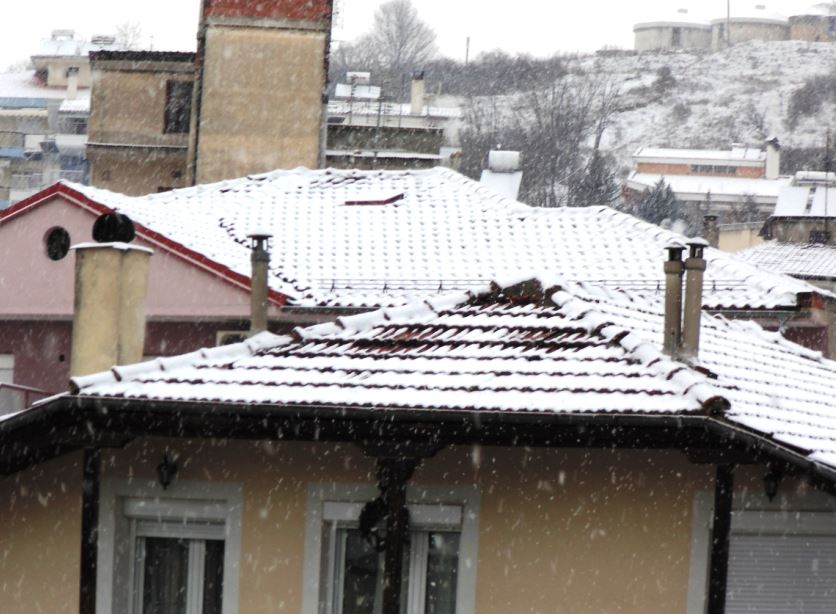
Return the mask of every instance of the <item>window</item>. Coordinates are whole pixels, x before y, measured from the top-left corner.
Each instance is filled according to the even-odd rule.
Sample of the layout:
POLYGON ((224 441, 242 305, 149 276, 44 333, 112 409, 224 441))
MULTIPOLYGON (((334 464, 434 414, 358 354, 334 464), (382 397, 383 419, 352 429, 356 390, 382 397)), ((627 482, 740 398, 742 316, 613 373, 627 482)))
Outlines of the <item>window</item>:
POLYGON ((140 485, 129 481, 105 481, 102 485, 97 602, 100 611, 116 611, 131 614, 235 614, 237 607, 238 564, 240 547, 241 486, 215 483, 175 482, 165 491, 156 483, 145 482, 140 485))
POLYGON ((171 80, 166 82, 165 114, 164 115, 164 133, 168 134, 183 133, 188 133, 190 125, 192 91, 193 87, 192 82, 171 80))
MULTIPOLYGON (((814 491, 787 495, 785 500, 770 502, 762 495, 755 495, 750 491, 743 502, 736 493, 731 529, 726 611, 730 614, 757 612, 761 614, 823 614, 831 611, 836 595, 836 501, 824 493, 814 491)), ((691 577, 688 600, 688 614, 704 613, 710 555, 710 526, 712 518, 712 497, 706 493, 700 493, 695 501, 691 561, 691 577)))
POLYGON ((68 231, 64 227, 56 226, 48 230, 44 238, 45 249, 48 258, 54 261, 60 260, 67 256, 71 243, 71 239, 68 231))
POLYGON ((0 383, 7 383, 9 384, 14 383, 14 354, 0 354, 0 383))
POLYGON ((682 47, 682 29, 678 27, 674 27, 672 30, 672 47, 677 48, 682 47))
MULTIPOLYGON (((414 488, 407 493, 411 524, 410 538, 404 552, 404 576, 402 599, 404 614, 468 614, 473 612, 474 603, 478 500, 475 488, 442 489, 414 488)), ((314 485, 309 493, 306 540, 306 589, 303 614, 375 614, 380 612, 382 595, 382 555, 367 543, 358 530, 358 521, 363 505, 378 494, 372 486, 345 487, 314 485)))

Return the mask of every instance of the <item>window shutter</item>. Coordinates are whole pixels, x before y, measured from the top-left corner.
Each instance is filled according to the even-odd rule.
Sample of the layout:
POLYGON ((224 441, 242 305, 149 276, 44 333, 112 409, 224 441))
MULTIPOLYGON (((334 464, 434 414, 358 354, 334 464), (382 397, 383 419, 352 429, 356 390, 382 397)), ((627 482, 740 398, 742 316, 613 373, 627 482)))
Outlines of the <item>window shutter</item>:
POLYGON ((757 613, 762 614, 824 614, 833 612, 836 598, 836 536, 804 535, 769 535, 733 534, 730 545, 727 614, 757 613))

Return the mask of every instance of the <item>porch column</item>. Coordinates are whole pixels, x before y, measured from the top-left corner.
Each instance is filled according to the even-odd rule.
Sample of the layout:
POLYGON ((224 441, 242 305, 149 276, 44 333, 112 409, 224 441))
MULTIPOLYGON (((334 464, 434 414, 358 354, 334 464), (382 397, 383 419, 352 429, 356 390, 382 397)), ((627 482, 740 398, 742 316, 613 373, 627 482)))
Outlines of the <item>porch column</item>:
POLYGON ((413 458, 380 458, 378 462, 378 478, 382 497, 386 507, 385 523, 386 527, 384 546, 384 578, 382 604, 382 614, 399 614, 402 582, 404 539, 409 527, 408 513, 406 509, 406 492, 407 484, 420 461, 413 458))
POLYGON ((725 614, 728 570, 729 547, 733 498, 733 481, 734 465, 725 464, 717 467, 715 482, 714 508, 710 563, 709 589, 707 614, 725 614))
POLYGON ((98 530, 99 489, 100 485, 101 453, 98 448, 88 448, 84 450, 83 467, 81 535, 80 562, 80 589, 79 614, 96 614, 96 591, 98 530))

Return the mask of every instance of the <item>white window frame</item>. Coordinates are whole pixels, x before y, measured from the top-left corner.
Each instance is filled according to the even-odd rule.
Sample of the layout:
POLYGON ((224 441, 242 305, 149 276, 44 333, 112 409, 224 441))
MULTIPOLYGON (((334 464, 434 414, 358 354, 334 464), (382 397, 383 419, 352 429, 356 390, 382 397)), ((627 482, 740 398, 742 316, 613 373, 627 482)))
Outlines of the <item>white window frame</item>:
MULTIPOLYGON (((135 543, 138 535, 152 537, 172 537, 188 539, 224 539, 224 560, 222 610, 223 614, 237 614, 238 606, 241 533, 242 485, 235 483, 221 483, 177 480, 164 490, 155 480, 116 480, 109 479, 102 482, 100 492, 97 579, 97 612, 123 612, 123 607, 116 598, 119 591, 126 591, 122 598, 124 603, 136 597, 136 586, 131 585, 136 563, 135 543), (184 524, 184 519, 198 524, 184 524)), ((190 555, 200 556, 198 545, 190 555)))
MULTIPOLYGON (((777 497, 771 502, 764 494, 748 490, 734 492, 731 531, 731 540, 736 534, 782 535, 786 534, 803 535, 836 535, 836 498, 823 492, 810 490, 802 493, 790 493, 777 497)), ((691 547, 687 604, 687 614, 706 614, 710 564, 711 533, 713 522, 713 493, 701 491, 695 495, 693 507, 691 547)))
MULTIPOLYGON (((410 486, 407 490, 407 504, 411 511, 412 521, 422 529, 436 527, 460 526, 459 559, 456 599, 456 614, 474 614, 476 590, 476 565, 478 554, 479 493, 476 487, 466 486, 410 486)), ((348 521, 355 519, 363 505, 379 495, 377 487, 370 484, 313 483, 309 485, 306 512, 304 582, 302 614, 320 614, 320 600, 322 584, 325 575, 333 576, 333 570, 327 569, 327 560, 323 560, 323 532, 327 523, 342 519, 348 521)), ((410 555, 416 557, 422 554, 416 551, 410 555)))

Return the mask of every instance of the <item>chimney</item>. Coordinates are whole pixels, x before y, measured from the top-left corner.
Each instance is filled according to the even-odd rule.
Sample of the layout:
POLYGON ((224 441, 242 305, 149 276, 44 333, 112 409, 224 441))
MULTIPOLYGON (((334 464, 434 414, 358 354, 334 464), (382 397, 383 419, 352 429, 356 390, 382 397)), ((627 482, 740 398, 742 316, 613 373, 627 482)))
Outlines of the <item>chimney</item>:
POLYGON ((682 326, 682 283, 684 268, 682 256, 685 247, 678 243, 671 243, 665 248, 668 252, 668 259, 663 266, 666 278, 665 295, 664 329, 663 352, 676 359, 681 344, 682 326))
POLYGON ((703 235, 710 246, 715 248, 719 248, 720 230, 719 232, 718 216, 710 214, 703 217, 703 235))
POLYGON ((94 226, 94 237, 97 241, 106 236, 114 241, 81 244, 74 247, 76 258, 74 312, 71 355, 71 377, 81 376, 106 370, 115 365, 131 364, 142 360, 145 336, 145 306, 149 261, 152 251, 146 248, 127 244, 133 237, 133 225, 127 217, 117 214, 106 214, 99 218, 94 226))
POLYGON ((411 84, 411 92, 410 101, 411 105, 410 112, 413 115, 422 115, 425 101, 425 90, 424 71, 413 73, 411 84))
POLYGON ((267 330, 267 314, 269 303, 269 291, 268 280, 270 256, 268 248, 268 242, 272 235, 266 232, 255 232, 248 235, 252 240, 251 263, 252 267, 251 282, 251 317, 250 334, 253 335, 267 330))
POLYGON ((698 355, 700 333, 704 271, 706 270, 706 262, 703 256, 705 247, 709 245, 703 238, 688 240, 689 255, 684 264, 686 275, 685 302, 683 311, 682 340, 679 357, 686 360, 696 359, 698 355))
POLYGON ((66 100, 76 100, 78 92, 79 70, 79 67, 71 67, 66 70, 67 87, 66 100))
POLYGON ((777 179, 780 175, 780 145, 777 137, 773 137, 766 141, 766 156, 765 179, 777 179))

